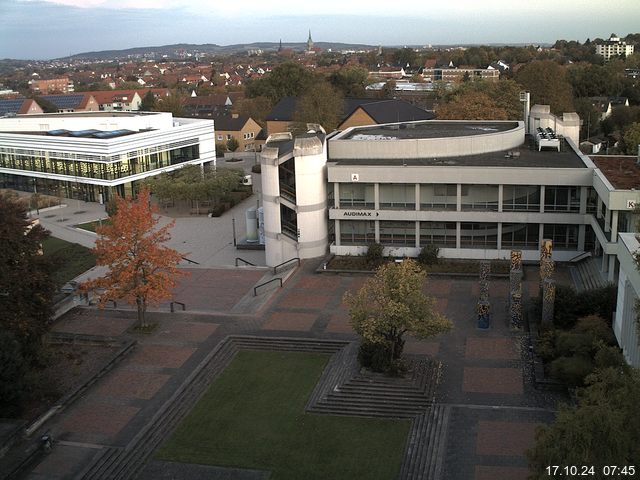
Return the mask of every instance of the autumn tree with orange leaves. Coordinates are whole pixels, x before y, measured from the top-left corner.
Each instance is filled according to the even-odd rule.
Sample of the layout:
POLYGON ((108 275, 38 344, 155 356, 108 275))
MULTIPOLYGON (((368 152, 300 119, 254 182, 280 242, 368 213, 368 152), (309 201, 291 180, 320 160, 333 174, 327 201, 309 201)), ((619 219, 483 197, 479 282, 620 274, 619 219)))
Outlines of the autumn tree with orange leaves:
POLYGON ((148 306, 169 298, 177 277, 184 274, 177 266, 182 257, 180 253, 163 245, 170 237, 169 231, 174 222, 158 229, 159 218, 155 215, 156 207, 151 205, 148 188, 139 192, 137 199, 116 197, 117 212, 110 218, 110 222, 96 229, 99 237, 93 250, 96 256, 97 265, 106 266, 109 270, 104 277, 88 281, 82 287, 84 291, 100 289, 99 306, 103 307, 109 301, 124 300, 137 307, 139 327, 147 327, 145 313, 148 306))

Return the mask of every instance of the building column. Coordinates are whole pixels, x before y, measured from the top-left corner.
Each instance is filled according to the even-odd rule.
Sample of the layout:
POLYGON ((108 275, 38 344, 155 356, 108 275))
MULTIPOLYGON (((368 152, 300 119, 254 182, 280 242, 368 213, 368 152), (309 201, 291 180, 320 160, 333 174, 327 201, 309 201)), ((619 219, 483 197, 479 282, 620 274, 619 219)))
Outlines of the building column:
POLYGON ((380 222, 379 220, 375 220, 375 243, 380 243, 380 222))
POLYGON ((599 195, 598 197, 597 200, 597 205, 596 218, 600 219, 601 217, 602 219, 602 206, 603 202, 599 195))
POLYGON ((588 187, 584 186, 580 188, 580 208, 579 213, 583 215, 587 213, 587 203, 588 191, 588 187))
POLYGON ((502 222, 498 222, 497 225, 497 249, 498 251, 502 249, 502 239, 501 241, 502 233, 502 222))
MULTIPOLYGON (((457 190, 456 211, 460 212, 461 210, 462 196, 462 185, 458 183, 457 186, 457 190)), ((458 224, 458 229, 459 227, 459 222, 458 224)))
POLYGON ((456 249, 460 249, 461 247, 461 222, 456 222, 456 249))
POLYGON ((608 276, 608 282, 612 284, 615 280, 615 264, 617 260, 617 256, 615 255, 609 255, 608 276))
MULTIPOLYGON (((539 211, 540 213, 544 213, 545 195, 545 185, 541 185, 540 188, 540 206, 539 211)), ((542 240, 542 234, 541 232, 540 237, 542 240)))
POLYGON ((583 225, 579 225, 578 236, 578 250, 580 251, 584 251, 585 249, 586 229, 586 225, 582 224, 583 225))
POLYGON ((420 210, 420 185, 421 184, 417 183, 415 185, 415 210, 418 211, 420 210))
POLYGON ((338 182, 333 183, 334 197, 334 208, 339 208, 340 206, 340 187, 338 182))
POLYGON ((334 241, 336 246, 341 246, 340 222, 340 220, 334 220, 334 233, 335 239, 334 241))
POLYGON ((539 225, 539 231, 538 246, 539 249, 542 244, 542 240, 544 239, 544 225, 545 224, 541 223, 539 225))
POLYGON ((611 242, 615 243, 616 241, 617 243, 618 224, 618 220, 619 212, 616 210, 612 211, 611 212, 611 242))
POLYGON ((374 186, 374 208, 375 210, 379 210, 380 206, 380 204, 379 183, 375 183, 374 186))
MULTIPOLYGON (((499 213, 503 212, 503 184, 498 185, 498 211, 499 213)), ((500 245, 500 240, 499 238, 498 245, 500 245)), ((501 229, 501 224, 498 225, 500 225, 499 229, 501 229)))
POLYGON ((415 224, 415 246, 416 248, 420 248, 420 221, 416 221, 415 224))
POLYGON ((604 254, 604 247, 603 249, 603 253, 601 263, 601 272, 605 273, 607 272, 608 264, 608 256, 605 252, 604 254))
POLYGON ((605 212, 605 216, 604 220, 605 224, 604 227, 605 232, 610 232, 611 230, 611 225, 610 227, 611 221, 611 210, 607 208, 605 212))

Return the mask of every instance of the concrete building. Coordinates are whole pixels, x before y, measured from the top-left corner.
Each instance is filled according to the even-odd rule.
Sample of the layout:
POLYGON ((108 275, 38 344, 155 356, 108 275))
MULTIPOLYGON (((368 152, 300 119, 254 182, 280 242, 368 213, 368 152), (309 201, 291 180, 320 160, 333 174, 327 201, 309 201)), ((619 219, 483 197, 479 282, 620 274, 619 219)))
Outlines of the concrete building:
POLYGON ((74 92, 74 83, 67 77, 59 77, 61 78, 49 79, 33 79, 28 82, 30 90, 36 93, 43 94, 49 94, 56 93, 65 94, 74 92))
POLYGON ((634 54, 634 45, 621 41, 619 37, 615 34, 611 34, 610 38, 606 41, 600 44, 596 44, 596 54, 604 57, 605 61, 607 61, 614 57, 622 55, 628 56, 634 54))
POLYGON ((478 68, 452 67, 436 68, 424 68, 422 75, 425 81, 432 82, 441 81, 451 83, 459 83, 467 79, 472 81, 475 80, 498 81, 500 76, 500 70, 493 68, 480 69, 478 68))
POLYGON ((260 143, 257 138, 263 128, 251 118, 244 115, 232 114, 228 115, 222 115, 214 117, 215 128, 216 132, 216 143, 220 145, 226 145, 229 140, 234 139, 238 142, 237 152, 252 152, 260 150, 260 143))
POLYGON ((618 293, 616 310, 613 325, 614 333, 628 363, 635 367, 640 367, 640 341, 636 305, 640 298, 640 273, 637 268, 634 256, 640 249, 640 243, 635 233, 624 233, 619 235, 618 246, 618 261, 620 268, 618 279, 618 293))
POLYGON ((122 196, 135 190, 137 182, 145 178, 193 164, 200 165, 215 162, 215 137, 213 121, 209 120, 175 118, 169 113, 86 112, 78 113, 27 115, 0 119, 0 187, 9 188, 95 201, 107 201, 114 192, 122 196))

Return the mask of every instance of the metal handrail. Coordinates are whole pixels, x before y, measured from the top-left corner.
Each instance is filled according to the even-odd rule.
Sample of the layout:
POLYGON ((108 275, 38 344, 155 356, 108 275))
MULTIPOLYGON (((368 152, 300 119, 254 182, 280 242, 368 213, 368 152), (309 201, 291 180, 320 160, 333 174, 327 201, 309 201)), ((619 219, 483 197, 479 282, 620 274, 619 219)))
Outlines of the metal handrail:
POLYGON ((592 253, 590 251, 586 251, 579 254, 572 258, 567 262, 572 263, 574 263, 590 257, 592 256, 592 253))
POLYGON ((256 265, 250 262, 239 257, 236 257, 235 260, 235 266, 238 267, 238 263, 239 261, 243 262, 247 265, 253 266, 257 266, 256 265))
POLYGON ((186 309, 185 303, 177 301, 172 301, 170 304, 170 309, 171 313, 174 313, 174 304, 180 305, 182 307, 182 311, 185 311, 186 309))
POLYGON ((278 268, 283 266, 291 262, 296 261, 299 267, 301 262, 299 257, 294 257, 296 258, 292 258, 273 267, 273 274, 276 274, 278 268))
POLYGON ((282 288, 283 284, 282 278, 278 277, 276 278, 274 278, 268 281, 258 285, 254 287, 254 296, 257 296, 257 289, 264 286, 269 284, 275 281, 279 281, 279 287, 282 288))
POLYGON ((187 258, 183 256, 181 258, 186 261, 190 263, 196 264, 199 265, 200 263, 187 258))

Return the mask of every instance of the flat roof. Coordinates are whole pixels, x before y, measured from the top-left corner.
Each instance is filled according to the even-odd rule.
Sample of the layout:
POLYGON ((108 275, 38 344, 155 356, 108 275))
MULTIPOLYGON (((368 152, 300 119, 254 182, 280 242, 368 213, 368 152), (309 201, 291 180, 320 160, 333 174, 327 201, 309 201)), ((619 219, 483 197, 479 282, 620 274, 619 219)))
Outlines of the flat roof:
POLYGON ((338 136, 337 140, 351 140, 355 141, 413 139, 440 138, 470 136, 504 132, 518 128, 518 122, 494 122, 434 121, 423 121, 415 123, 406 123, 355 127, 347 136, 338 136))
POLYGON ((47 118, 68 117, 72 118, 75 117, 81 118, 86 117, 132 117, 144 115, 157 115, 163 112, 153 112, 131 111, 122 112, 102 111, 93 111, 89 112, 74 112, 54 113, 30 114, 20 115, 13 118, 47 118))
POLYGON ((329 142, 329 162, 339 165, 405 166, 482 167, 517 167, 550 168, 587 168, 581 157, 568 145, 564 144, 561 151, 553 150, 546 150, 538 151, 533 140, 527 135, 527 142, 516 149, 511 149, 502 151, 479 154, 438 158, 378 159, 373 158, 355 159, 340 159, 331 157, 331 142, 329 142))
POLYGON ((627 190, 636 189, 640 190, 640 166, 638 163, 638 157, 634 156, 595 156, 589 156, 602 172, 615 189, 627 190))

